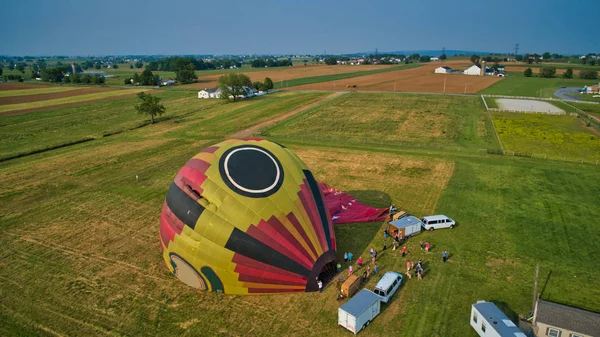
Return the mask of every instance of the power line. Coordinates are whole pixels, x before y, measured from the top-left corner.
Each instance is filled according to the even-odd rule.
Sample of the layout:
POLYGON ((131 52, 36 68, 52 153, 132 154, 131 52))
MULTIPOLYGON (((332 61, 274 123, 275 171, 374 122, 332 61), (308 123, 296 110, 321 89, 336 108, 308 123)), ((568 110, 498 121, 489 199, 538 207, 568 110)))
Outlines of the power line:
POLYGON ((514 53, 515 56, 518 55, 519 45, 519 43, 516 43, 514 49, 515 52, 514 53))

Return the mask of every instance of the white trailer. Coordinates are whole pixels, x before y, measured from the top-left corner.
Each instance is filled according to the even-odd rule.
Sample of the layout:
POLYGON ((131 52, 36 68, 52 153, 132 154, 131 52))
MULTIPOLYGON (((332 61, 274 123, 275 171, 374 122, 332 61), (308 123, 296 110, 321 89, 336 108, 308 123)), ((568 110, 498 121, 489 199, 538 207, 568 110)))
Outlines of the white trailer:
POLYGON ((418 234, 420 233, 423 225, 422 221, 417 218, 413 216, 404 216, 397 220, 389 222, 388 232, 391 236, 396 231, 400 232, 398 234, 401 240, 418 234))
POLYGON ((381 302, 379 297, 371 291, 366 289, 363 289, 338 309, 338 324, 356 334, 370 324, 373 319, 380 313, 381 302))
POLYGON ((501 310, 493 303, 480 300, 472 306, 470 324, 480 337, 527 337, 501 310))

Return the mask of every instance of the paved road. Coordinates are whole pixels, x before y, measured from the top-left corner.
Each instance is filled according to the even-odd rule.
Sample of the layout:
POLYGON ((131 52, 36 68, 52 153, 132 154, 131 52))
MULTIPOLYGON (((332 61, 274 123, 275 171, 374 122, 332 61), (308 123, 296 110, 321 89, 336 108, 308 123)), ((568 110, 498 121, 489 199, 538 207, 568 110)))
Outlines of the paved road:
POLYGON ((569 96, 565 95, 568 94, 575 93, 577 94, 580 88, 576 87, 577 88, 569 87, 567 88, 560 88, 554 92, 554 95, 561 99, 569 101, 581 101, 581 99, 577 97, 569 96))

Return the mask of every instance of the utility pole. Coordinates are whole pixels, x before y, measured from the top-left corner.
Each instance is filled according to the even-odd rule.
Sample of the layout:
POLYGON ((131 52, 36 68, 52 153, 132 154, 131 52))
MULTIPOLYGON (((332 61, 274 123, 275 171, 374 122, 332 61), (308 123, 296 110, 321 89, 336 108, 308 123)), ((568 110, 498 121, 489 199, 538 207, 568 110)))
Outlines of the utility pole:
POLYGON ((534 313, 537 300, 537 290, 538 280, 539 268, 539 264, 537 264, 536 267, 535 279, 534 284, 533 300, 532 305, 532 311, 530 312, 534 313))
POLYGON ((515 56, 518 55, 519 47, 519 43, 516 43, 514 49, 514 54, 515 56))
POLYGON ((396 81, 394 81, 394 90, 393 90, 395 93, 396 89, 396 81))
POLYGON ((443 47, 442 50, 442 55, 445 55, 445 47, 443 47))
POLYGON ((377 58, 378 54, 378 48, 375 48, 375 55, 377 58))
POLYGON ((444 78, 444 87, 443 91, 445 94, 446 90, 446 78, 444 78))

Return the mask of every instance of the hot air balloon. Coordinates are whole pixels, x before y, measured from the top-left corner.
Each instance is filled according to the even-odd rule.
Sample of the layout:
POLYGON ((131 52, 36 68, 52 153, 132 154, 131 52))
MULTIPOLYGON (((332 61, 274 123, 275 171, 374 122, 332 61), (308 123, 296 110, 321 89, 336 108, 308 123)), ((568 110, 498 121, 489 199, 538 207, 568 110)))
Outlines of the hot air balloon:
POLYGON ((336 273, 336 242, 332 224, 318 184, 311 172, 295 154, 280 144, 257 138, 227 140, 205 149, 188 161, 178 173, 169 188, 163 207, 160 223, 161 246, 167 267, 179 279, 192 287, 231 294, 254 294, 317 291, 317 281, 328 282, 336 273))

